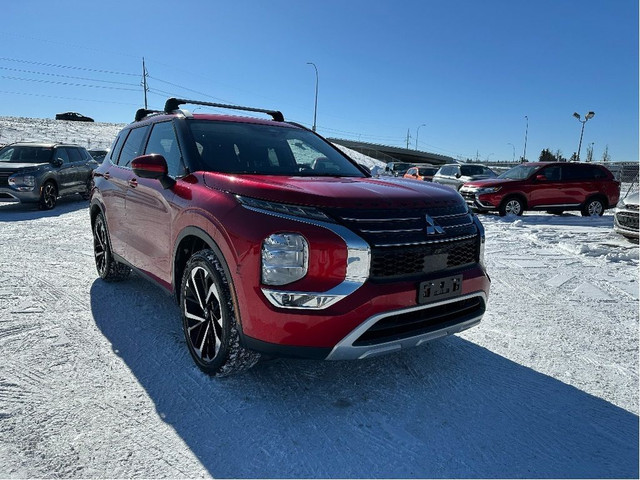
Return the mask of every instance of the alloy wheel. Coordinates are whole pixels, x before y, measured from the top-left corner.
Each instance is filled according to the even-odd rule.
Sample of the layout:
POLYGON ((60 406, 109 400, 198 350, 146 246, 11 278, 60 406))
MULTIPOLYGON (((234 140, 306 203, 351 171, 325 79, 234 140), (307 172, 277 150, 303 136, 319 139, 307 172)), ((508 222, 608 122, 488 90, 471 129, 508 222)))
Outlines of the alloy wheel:
POLYGON ((97 270, 100 276, 104 276, 107 265, 107 235, 105 225, 100 217, 96 222, 94 230, 94 254, 97 270))
POLYGON ((220 351, 223 338, 223 315, 220 294, 212 276, 206 269, 200 266, 194 266, 185 285, 184 298, 184 314, 187 322, 186 327, 187 336, 195 354, 201 361, 208 363, 214 360, 220 351))
POLYGON ((505 206, 505 212, 508 214, 520 215, 522 209, 522 205, 521 204, 518 200, 512 199, 507 202, 505 206))

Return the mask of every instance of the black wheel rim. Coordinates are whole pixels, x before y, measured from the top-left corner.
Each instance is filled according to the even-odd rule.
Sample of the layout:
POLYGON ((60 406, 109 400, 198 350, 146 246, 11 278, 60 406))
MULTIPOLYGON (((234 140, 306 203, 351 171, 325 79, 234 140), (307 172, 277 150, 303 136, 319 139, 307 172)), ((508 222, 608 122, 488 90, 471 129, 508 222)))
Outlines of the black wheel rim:
POLYGON ((94 233, 94 254, 97 271, 102 276, 106 270, 107 256, 107 251, 108 247, 106 229, 103 221, 99 218, 96 222, 94 233))
POLYGON ((190 272, 185 287, 183 304, 185 321, 186 336, 195 355, 204 363, 210 363, 216 358, 222 346, 223 322, 223 315, 220 294, 212 276, 207 269, 196 265, 190 272))
POLYGON ((48 182, 43 189, 43 203, 46 208, 49 209, 53 208, 55 206, 56 198, 56 189, 54 185, 48 182))

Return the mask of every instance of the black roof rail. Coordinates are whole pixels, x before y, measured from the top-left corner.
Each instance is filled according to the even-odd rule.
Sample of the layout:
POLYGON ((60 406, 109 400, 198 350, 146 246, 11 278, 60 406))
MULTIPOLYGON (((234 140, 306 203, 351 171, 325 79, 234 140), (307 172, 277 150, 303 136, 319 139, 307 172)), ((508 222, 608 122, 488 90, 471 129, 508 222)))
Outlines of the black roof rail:
POLYGON ((263 109, 233 105, 199 101, 195 100, 178 99, 173 97, 166 100, 164 111, 166 113, 170 113, 178 109, 181 104, 190 104, 215 107, 220 108, 231 109, 263 113, 270 115, 274 121, 284 122, 284 116, 280 111, 263 109))
POLYGON ((134 122, 135 121, 139 121, 146 117, 148 115, 154 113, 165 113, 162 111, 156 110, 152 110, 141 108, 136 111, 134 122))

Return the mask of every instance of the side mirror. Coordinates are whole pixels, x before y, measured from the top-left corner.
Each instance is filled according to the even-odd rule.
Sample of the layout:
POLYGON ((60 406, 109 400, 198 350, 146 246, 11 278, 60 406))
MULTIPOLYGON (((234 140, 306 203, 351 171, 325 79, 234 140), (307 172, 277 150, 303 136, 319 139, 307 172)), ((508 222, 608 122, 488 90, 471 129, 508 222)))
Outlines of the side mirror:
POLYGON ((168 176, 168 167, 165 158, 159 154, 150 154, 148 155, 144 155, 134 158, 131 163, 132 169, 133 171, 138 177, 159 180, 162 185, 165 189, 171 188, 175 184, 175 180, 168 176))
POLYGON ((547 177, 545 175, 539 174, 535 177, 537 181, 547 181, 547 177))
POLYGON ((59 158, 56 158, 51 162, 54 167, 60 167, 64 164, 63 159, 58 157, 59 158))
POLYGON ((455 174, 456 179, 457 178, 460 178, 461 176, 461 172, 460 174, 459 172, 455 174))

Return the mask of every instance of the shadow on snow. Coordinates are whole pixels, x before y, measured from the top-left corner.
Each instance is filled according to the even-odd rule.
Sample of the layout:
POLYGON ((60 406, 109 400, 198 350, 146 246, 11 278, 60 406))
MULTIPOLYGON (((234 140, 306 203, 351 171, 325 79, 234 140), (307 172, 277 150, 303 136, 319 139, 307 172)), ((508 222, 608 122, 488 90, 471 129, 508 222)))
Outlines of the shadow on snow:
POLYGON ((0 222, 9 222, 31 220, 43 218, 59 217, 65 214, 84 209, 88 209, 89 202, 83 199, 78 195, 71 195, 64 197, 58 198, 56 206, 50 210, 40 210, 37 204, 31 204, 9 203, 6 204, 0 203, 0 222))
POLYGON ((422 477, 580 477, 585 478, 638 477, 638 417, 601 399, 504 358, 459 337, 450 337, 404 353, 354 362, 320 362, 284 359, 261 363, 243 375, 215 380, 201 373, 190 358, 182 334, 179 309, 168 295, 135 276, 122 284, 108 284, 96 279, 90 291, 94 321, 154 402, 159 416, 173 427, 213 478, 353 477, 379 478, 422 477))

